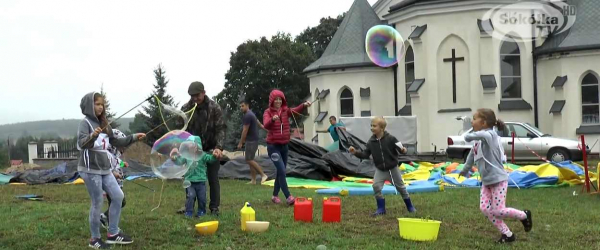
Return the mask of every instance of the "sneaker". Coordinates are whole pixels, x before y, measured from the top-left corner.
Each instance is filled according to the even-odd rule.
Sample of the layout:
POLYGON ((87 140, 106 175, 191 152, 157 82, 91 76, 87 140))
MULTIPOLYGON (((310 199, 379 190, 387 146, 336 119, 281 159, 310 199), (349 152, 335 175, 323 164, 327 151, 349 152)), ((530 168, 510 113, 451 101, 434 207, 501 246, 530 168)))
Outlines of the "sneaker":
POLYGON ((109 249, 111 248, 110 245, 109 245, 102 241, 102 239, 98 238, 99 239, 94 239, 90 240, 89 244, 88 246, 94 249, 109 249))
POLYGON ((526 219, 521 221, 524 227, 524 231, 526 232, 530 232, 532 228, 533 224, 532 219, 532 215, 530 210, 524 210, 525 214, 527 215, 526 219))
POLYGON ((108 230, 108 220, 107 216, 103 213, 101 214, 100 215, 100 219, 101 225, 104 229, 108 230))
POLYGON ((205 215, 206 213, 202 211, 200 213, 199 211, 196 215, 196 217, 200 218, 200 217, 205 215))
POLYGON ((219 209, 217 208, 213 208, 215 209, 211 209, 211 215, 215 216, 219 216, 219 209))
POLYGON ((133 242, 132 238, 124 234, 123 232, 119 231, 119 233, 111 236, 112 235, 108 235, 107 240, 106 242, 109 244, 129 244, 133 243, 133 242))
POLYGON ((295 201, 295 198, 294 197, 290 195, 286 200, 288 205, 294 205, 295 201))
POLYGON ((187 218, 192 218, 193 216, 193 212, 185 212, 184 216, 187 218))
POLYGON ((277 196, 272 196, 272 199, 271 199, 273 203, 277 204, 281 203, 280 197, 279 199, 277 196))
POLYGON ((511 237, 506 236, 508 235, 502 234, 501 238, 496 242, 501 244, 513 242, 516 240, 516 237, 514 233, 513 233, 511 237))
POLYGON ((184 214, 186 209, 184 205, 183 208, 182 206, 179 210, 178 209, 176 213, 179 214, 184 214))

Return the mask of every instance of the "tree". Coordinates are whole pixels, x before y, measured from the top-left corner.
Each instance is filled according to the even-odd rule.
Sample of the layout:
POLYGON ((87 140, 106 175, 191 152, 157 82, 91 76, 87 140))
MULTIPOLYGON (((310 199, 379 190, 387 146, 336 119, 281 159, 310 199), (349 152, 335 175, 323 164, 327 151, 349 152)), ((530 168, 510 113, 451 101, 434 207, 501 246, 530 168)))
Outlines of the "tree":
MULTIPOLYGON (((101 90, 100 94, 101 94, 104 100, 105 104, 105 109, 106 117, 108 120, 109 121, 113 120, 116 116, 116 113, 110 112, 110 104, 108 99, 107 98, 106 92, 104 92, 103 87, 103 83, 101 86, 101 90)), ((110 124, 113 129, 117 128, 121 125, 117 122, 113 122, 110 124)))
POLYGON ((228 114, 233 114, 238 107, 241 95, 250 101, 251 108, 262 122, 262 112, 268 107, 269 93, 272 89, 280 89, 285 93, 288 105, 292 106, 300 104, 309 94, 309 80, 303 73, 304 68, 314 61, 315 57, 308 45, 293 41, 289 34, 278 33, 269 40, 263 36, 258 40, 250 40, 238 46, 236 51, 231 53, 230 68, 225 76, 226 82, 223 90, 214 98, 228 114))
POLYGON ((325 18, 321 18, 319 25, 315 27, 309 27, 305 29, 302 33, 295 38, 297 42, 305 44, 309 46, 317 58, 320 58, 323 53, 328 45, 345 17, 345 13, 335 18, 329 17, 325 18))
MULTIPOLYGON (((161 105, 155 98, 151 98, 148 106, 143 108, 145 114, 141 114, 144 118, 147 130, 143 129, 147 132, 154 128, 158 128, 147 135, 147 142, 151 147, 155 141, 161 137, 169 131, 166 126, 163 125, 163 116, 166 122, 171 118, 168 114, 164 112, 162 104, 175 107, 173 97, 166 93, 166 88, 169 82, 166 77, 166 72, 160 63, 154 71, 156 83, 153 85, 155 89, 152 94, 152 96, 156 96, 162 103, 161 105)), ((174 124, 174 121, 168 124, 174 124)))
POLYGON ((129 127, 131 133, 145 133, 149 131, 149 129, 147 126, 147 118, 144 114, 140 113, 137 113, 134 117, 134 118, 133 122, 130 122, 129 127))
MULTIPOLYGON (((8 145, 11 146, 10 155, 10 159, 19 160, 23 160, 23 162, 28 163, 28 146, 29 142, 36 141, 40 140, 34 137, 29 135, 18 138, 14 144, 14 146, 8 145)), ((12 140, 11 143, 12 145, 12 140)))
POLYGON ((241 138, 242 130, 243 130, 242 117, 243 115, 240 109, 235 109, 234 113, 229 113, 226 126, 227 124, 226 138, 224 142, 224 149, 231 151, 235 151, 238 143, 241 138))
POLYGON ((4 141, 0 141, 0 168, 8 167, 9 165, 8 150, 7 143, 4 141))

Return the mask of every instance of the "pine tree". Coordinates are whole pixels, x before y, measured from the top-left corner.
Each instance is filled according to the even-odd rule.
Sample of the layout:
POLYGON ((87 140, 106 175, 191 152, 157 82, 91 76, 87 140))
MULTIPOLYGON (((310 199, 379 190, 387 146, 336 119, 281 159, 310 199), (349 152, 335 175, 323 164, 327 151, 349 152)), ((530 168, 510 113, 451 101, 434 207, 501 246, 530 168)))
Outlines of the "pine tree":
MULTIPOLYGON (((105 91, 104 93, 103 87, 103 83, 101 86, 101 90, 100 94, 101 94, 104 100, 105 104, 105 108, 106 118, 109 120, 107 121, 112 121, 115 117, 116 119, 116 113, 110 112, 110 104, 108 98, 107 100, 107 95, 105 91)), ((117 128, 121 125, 117 122, 113 122, 110 124, 113 129, 117 128)))
POLYGON ((146 123, 146 127, 150 130, 156 128, 156 129, 147 135, 147 142, 149 145, 153 145, 155 141, 161 137, 169 131, 166 126, 163 125, 163 116, 165 121, 169 121, 169 128, 173 129, 174 120, 168 120, 172 117, 167 111, 166 113, 162 105, 166 105, 175 107, 173 97, 166 93, 166 88, 169 82, 166 77, 166 72, 163 66, 160 63, 154 71, 156 83, 153 85, 155 90, 153 91, 152 96, 157 96, 161 103, 157 102, 156 98, 151 98, 148 106, 143 107, 144 113, 143 115, 146 123), (162 111, 162 117, 161 114, 161 109, 162 111))

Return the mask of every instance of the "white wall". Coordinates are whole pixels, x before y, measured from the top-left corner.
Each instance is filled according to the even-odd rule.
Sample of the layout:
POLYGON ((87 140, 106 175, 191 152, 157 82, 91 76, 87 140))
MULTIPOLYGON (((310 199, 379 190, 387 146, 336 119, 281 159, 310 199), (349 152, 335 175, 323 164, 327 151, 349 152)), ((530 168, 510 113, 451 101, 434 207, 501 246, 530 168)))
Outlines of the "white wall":
MULTIPOLYGON (((579 139, 575 129, 580 127, 582 123, 581 88, 582 79, 590 72, 594 74, 598 77, 600 73, 600 51, 585 51, 583 52, 574 52, 568 55, 549 57, 545 56, 538 61, 538 79, 539 99, 540 129, 544 132, 560 137, 574 139, 579 139), (566 100, 566 104, 560 114, 548 114, 551 106, 555 100, 566 100), (567 74, 568 80, 562 88, 552 88, 551 86, 557 76, 563 76, 567 74)), ((586 137, 586 143, 591 147, 600 136, 595 134, 588 134, 586 137)), ((596 145, 593 152, 600 152, 600 145, 596 145)))
MULTIPOLYGON (((375 68, 356 68, 354 69, 336 70, 335 72, 331 70, 314 73, 309 74, 310 84, 310 90, 313 96, 317 88, 321 91, 329 89, 330 93, 325 99, 320 101, 321 111, 327 111, 328 115, 322 122, 318 123, 313 122, 318 114, 317 104, 313 105, 310 116, 305 123, 305 136, 307 142, 315 136, 315 131, 327 129, 330 125, 327 117, 332 116, 340 117, 339 98, 342 90, 347 87, 352 91, 354 99, 354 116, 360 117, 361 111, 366 110, 371 110, 372 116, 394 115, 394 99, 393 90, 394 86, 393 77, 393 72, 391 69, 375 68), (360 88, 366 88, 371 87, 371 96, 368 98, 360 98, 360 88)), ((319 146, 326 146, 333 143, 329 134, 319 134, 319 146)))
MULTIPOLYGON (((474 5, 447 9, 455 12, 445 13, 439 8, 428 10, 407 9, 401 16, 392 16, 389 22, 396 24, 396 28, 404 38, 408 38, 415 26, 427 25, 427 29, 418 41, 409 40, 415 54, 415 79, 426 78, 425 84, 420 89, 418 94, 412 97, 412 114, 417 116, 419 127, 418 131, 419 151, 433 151, 432 144, 437 145, 438 149, 447 147, 447 136, 456 134, 462 127, 462 123, 454 119, 456 116, 469 115, 479 108, 489 108, 495 111, 498 117, 504 120, 534 123, 533 110, 519 111, 498 111, 498 105, 501 99, 501 91, 499 53, 502 41, 486 36, 482 36, 477 25, 477 19, 481 19, 486 10, 474 5), (456 49, 456 57, 465 57, 465 61, 457 63, 457 104, 452 103, 452 64, 442 60, 450 57, 452 48, 456 49), (497 88, 491 93, 485 95, 480 78, 481 74, 492 74, 496 75, 497 88), (460 109, 469 108, 473 111, 446 113, 437 113, 441 109, 460 109)), ((521 54, 522 99, 533 106, 532 44, 518 41, 521 54)), ((403 61, 398 71, 399 86, 405 86, 403 61)), ((399 94, 400 101, 404 101, 403 92, 403 87, 399 94)), ((401 102, 400 107, 404 106, 405 102, 401 102)))

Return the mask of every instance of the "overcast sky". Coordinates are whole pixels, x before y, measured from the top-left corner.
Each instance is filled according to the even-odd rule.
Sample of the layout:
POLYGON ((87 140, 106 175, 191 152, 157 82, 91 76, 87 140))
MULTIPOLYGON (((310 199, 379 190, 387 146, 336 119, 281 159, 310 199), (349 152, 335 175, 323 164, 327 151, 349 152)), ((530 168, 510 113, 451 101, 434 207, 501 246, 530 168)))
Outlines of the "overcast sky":
MULTIPOLYGON (((321 17, 336 16, 350 9, 353 0, 289 0, 147 1, 23 1, 1 0, 0 8, 0 124, 40 120, 82 118, 79 104, 82 96, 91 91, 99 91, 102 83, 108 96, 112 111, 121 114, 136 105, 151 93, 154 79, 152 70, 161 62, 164 66, 170 81, 167 90, 180 104, 188 100, 187 89, 190 82, 198 80, 205 83, 207 94, 212 97, 222 90, 229 64, 230 54, 244 41, 265 36, 269 37, 280 31, 296 36, 309 26, 317 26, 321 17)), ((134 111, 125 116, 133 118, 134 111)), ((373 5, 377 0, 368 0, 373 5)))

